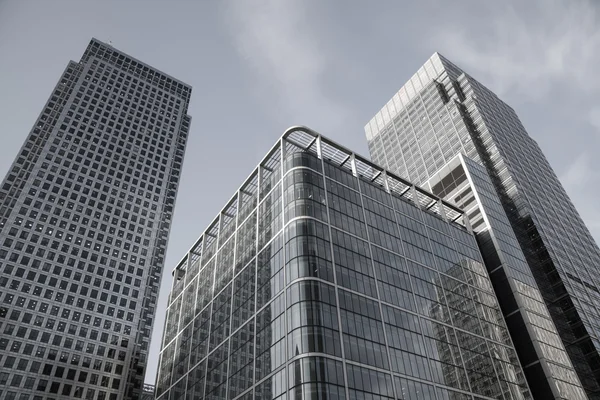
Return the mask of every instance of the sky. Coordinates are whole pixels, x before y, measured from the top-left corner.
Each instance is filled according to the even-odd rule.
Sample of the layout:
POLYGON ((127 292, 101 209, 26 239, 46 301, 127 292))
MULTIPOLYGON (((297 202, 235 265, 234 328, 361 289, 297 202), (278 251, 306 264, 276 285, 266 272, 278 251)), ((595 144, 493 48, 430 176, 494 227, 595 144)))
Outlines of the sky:
POLYGON ((154 383, 172 269, 287 127, 303 124, 368 157, 363 127, 371 118, 436 50, 495 92, 516 110, 530 135, 538 142, 596 240, 600 240, 600 159, 597 155, 600 145, 600 21, 599 6, 584 0, 549 0, 486 2, 475 0, 441 1, 251 0, 192 1, 118 0, 0 0, 0 176, 4 176, 69 60, 78 60, 93 36, 193 86, 189 114, 193 117, 171 232, 145 382, 154 383))

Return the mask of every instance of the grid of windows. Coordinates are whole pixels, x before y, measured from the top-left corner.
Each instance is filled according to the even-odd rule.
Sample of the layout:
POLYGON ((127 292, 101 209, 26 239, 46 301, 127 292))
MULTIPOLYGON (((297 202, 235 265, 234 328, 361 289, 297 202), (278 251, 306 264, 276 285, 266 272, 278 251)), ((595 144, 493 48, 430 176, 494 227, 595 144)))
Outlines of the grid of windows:
POLYGON ((265 399, 309 398, 356 399, 531 399, 530 393, 472 233, 457 222, 463 214, 423 191, 419 191, 330 141, 304 128, 291 128, 196 243, 174 271, 175 278, 170 296, 157 383, 156 398, 265 399), (230 262, 228 242, 235 242, 234 262, 230 262), (189 319, 186 310, 195 310, 189 319))
MULTIPOLYGON (((530 366, 533 371, 526 370, 534 393, 543 398, 585 398, 580 386, 584 387, 590 399, 600 399, 600 369, 598 317, 600 313, 599 283, 594 267, 600 264, 600 251, 537 144, 527 133, 514 111, 493 93, 436 52, 365 128, 372 157, 375 161, 406 178, 424 185, 432 177, 444 174, 446 182, 434 188, 434 193, 443 196, 449 194, 442 191, 461 174, 447 175, 447 164, 460 152, 474 162, 472 168, 486 216, 490 222, 489 227, 479 211, 473 210, 474 230, 492 230, 478 235, 485 256, 491 259, 490 269, 501 267, 495 286, 506 296, 511 293, 515 295, 503 310, 508 316, 516 306, 513 302, 523 294, 525 303, 547 303, 532 306, 541 316, 550 313, 556 328, 543 331, 526 316, 509 325, 515 328, 511 333, 515 338, 523 334, 543 343, 536 350, 538 359, 549 361, 543 372, 540 366, 535 366, 528 351, 520 351, 523 364, 530 366), (547 345, 566 348, 570 361, 561 350, 548 350, 547 345), (481 179, 477 177, 482 165, 484 169, 481 179), (570 370, 574 366, 578 377, 570 370)), ((472 196, 458 199, 462 204, 475 204, 472 196)))
POLYGON ((23 399, 67 398, 106 399, 136 398, 142 393, 144 372, 167 240, 190 120, 186 113, 191 89, 153 70, 146 66, 94 39, 90 43, 80 63, 70 63, 5 179, 0 194, 0 364, 6 377, 5 393, 9 398, 14 391, 23 399))

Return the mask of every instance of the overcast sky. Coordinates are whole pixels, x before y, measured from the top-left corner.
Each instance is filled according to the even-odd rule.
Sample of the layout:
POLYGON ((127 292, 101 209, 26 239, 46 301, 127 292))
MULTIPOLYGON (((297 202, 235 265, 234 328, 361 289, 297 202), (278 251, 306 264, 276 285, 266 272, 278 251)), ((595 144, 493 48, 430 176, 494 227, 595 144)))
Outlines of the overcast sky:
POLYGON ((285 129, 293 125, 306 125, 364 155, 368 155, 363 127, 434 51, 441 53, 494 91, 516 110, 529 133, 540 145, 597 241, 600 237, 600 73, 600 30, 598 8, 590 2, 574 0, 506 1, 442 1, 274 0, 190 1, 112 0, 93 1, 77 0, 0 0, 0 177, 4 176, 68 61, 79 60, 91 37, 111 43, 117 48, 193 86, 189 115, 193 117, 163 278, 146 381, 154 383, 167 296, 171 283, 170 271, 285 129))

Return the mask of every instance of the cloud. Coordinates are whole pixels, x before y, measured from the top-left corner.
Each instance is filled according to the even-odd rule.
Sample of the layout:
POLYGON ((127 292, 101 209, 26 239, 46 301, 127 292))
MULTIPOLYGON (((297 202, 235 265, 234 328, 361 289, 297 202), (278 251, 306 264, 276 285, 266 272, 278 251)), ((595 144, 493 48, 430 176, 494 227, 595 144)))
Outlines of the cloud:
POLYGON ((586 222, 589 229, 596 232, 600 231, 600 211, 597 206, 596 196, 593 192, 600 182, 600 170, 598 165, 594 165, 595 161, 587 152, 583 152, 573 161, 559 178, 566 190, 572 194, 572 199, 577 209, 586 222))
POLYGON ((539 0, 527 2, 485 2, 484 10, 478 10, 482 15, 473 14, 465 17, 466 22, 475 23, 480 19, 489 25, 484 35, 476 35, 465 25, 458 29, 443 29, 433 38, 444 49, 450 49, 452 58, 460 60, 461 66, 484 78, 501 95, 510 91, 536 100, 555 89, 562 91, 575 90, 590 94, 600 91, 600 78, 597 74, 597 67, 600 63, 600 22, 597 7, 587 0, 539 0))
POLYGON ((600 132, 600 105, 596 105, 591 108, 588 114, 588 119, 590 124, 599 132, 600 132))
POLYGON ((561 181, 565 187, 575 189, 579 188, 583 185, 589 184, 593 180, 597 178, 597 173, 592 170, 590 163, 590 156, 585 152, 577 157, 569 166, 560 178, 561 181))
POLYGON ((280 101, 279 104, 265 104, 270 108, 281 107, 295 118, 316 115, 322 116, 327 115, 327 120, 336 124, 342 121, 347 112, 339 102, 333 100, 323 89, 323 78, 332 64, 332 54, 323 48, 313 29, 307 10, 308 2, 300 0, 279 1, 275 0, 240 1, 235 0, 228 4, 227 15, 231 20, 229 25, 237 50, 244 60, 250 65, 260 81, 261 87, 269 87, 274 90, 280 101))

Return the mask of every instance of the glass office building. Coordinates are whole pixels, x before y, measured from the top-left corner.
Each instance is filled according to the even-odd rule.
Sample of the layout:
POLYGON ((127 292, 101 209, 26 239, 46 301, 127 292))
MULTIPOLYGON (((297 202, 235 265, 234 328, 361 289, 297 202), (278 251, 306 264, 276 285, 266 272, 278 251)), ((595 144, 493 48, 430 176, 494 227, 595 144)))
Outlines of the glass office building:
POLYGON ((192 88, 93 38, 79 61, 69 63, 12 165, 0 188, 0 398, 24 400, 61 399, 138 399, 143 391, 143 380, 164 258, 190 121, 186 112, 192 88))
POLYGON ((475 239, 462 210, 306 128, 296 127, 288 129, 174 269, 158 372, 156 398, 161 400, 190 399, 399 399, 476 400, 488 399, 521 400, 532 398, 475 239))
MULTIPOLYGON (((494 190, 510 226, 501 224, 496 228, 483 218, 470 219, 481 243, 484 256, 495 257, 494 252, 504 253, 500 261, 494 260, 488 268, 501 265, 499 274, 526 290, 505 289, 497 293, 513 338, 529 333, 528 341, 544 343, 560 350, 552 338, 557 331, 570 359, 564 363, 558 352, 547 353, 542 346, 533 345, 536 355, 519 351, 532 392, 536 398, 582 398, 578 385, 582 385, 590 399, 600 399, 599 316, 600 296, 600 280, 595 272, 600 263, 600 251, 536 142, 528 135, 513 109, 498 98, 495 94, 436 52, 364 128, 373 160, 405 178, 425 186, 437 174, 437 184, 429 187, 437 196, 457 195, 458 175, 447 169, 457 154, 462 154, 474 170, 483 165, 494 190), (512 314, 520 291, 536 298, 539 291, 546 306, 534 315, 544 318, 535 322, 523 313, 512 314), (549 311, 554 327, 542 321, 549 311), (574 367, 579 379, 573 379, 568 371, 574 367), (500 235, 510 241, 502 250, 500 235), (539 361, 539 365, 525 363, 530 359, 539 361), (517 297, 503 299, 510 292, 517 297)), ((468 198, 458 196, 448 200, 463 206, 468 198)), ((492 272, 491 277, 495 286, 501 287, 499 277, 497 286, 492 272)), ((478 202, 484 209, 492 203, 478 202)), ((474 217, 482 214, 474 209, 474 217)))
POLYGON ((507 325, 514 339, 514 344, 535 397, 542 399, 558 398, 573 399, 585 399, 586 395, 580 385, 577 377, 531 272, 494 187, 485 168, 462 154, 459 154, 428 180, 425 187, 464 210, 475 233, 496 294, 505 317, 507 325))

